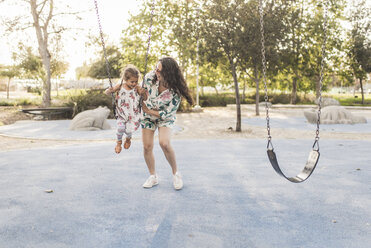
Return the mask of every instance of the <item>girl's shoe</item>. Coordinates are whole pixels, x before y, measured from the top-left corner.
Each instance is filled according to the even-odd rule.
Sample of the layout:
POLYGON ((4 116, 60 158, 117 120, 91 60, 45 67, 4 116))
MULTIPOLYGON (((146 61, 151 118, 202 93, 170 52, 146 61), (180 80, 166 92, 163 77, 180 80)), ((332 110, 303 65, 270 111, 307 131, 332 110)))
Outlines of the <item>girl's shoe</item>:
POLYGON ((126 138, 125 140, 124 147, 125 149, 129 149, 131 144, 131 138, 126 138))
POLYGON ((120 153, 122 149, 121 144, 122 146, 122 141, 120 140, 119 142, 118 140, 115 148, 115 151, 118 155, 120 153))

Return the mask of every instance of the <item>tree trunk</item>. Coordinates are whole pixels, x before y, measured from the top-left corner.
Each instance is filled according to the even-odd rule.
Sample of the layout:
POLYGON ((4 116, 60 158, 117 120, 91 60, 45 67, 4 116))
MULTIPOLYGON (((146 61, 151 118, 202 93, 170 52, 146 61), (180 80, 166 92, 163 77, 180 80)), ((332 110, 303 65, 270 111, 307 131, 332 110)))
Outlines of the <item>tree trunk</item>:
POLYGON ((9 99, 9 95, 10 87, 11 78, 9 76, 8 80, 7 89, 7 99, 9 99))
POLYGON ((233 64, 233 59, 230 59, 230 64, 232 72, 232 74, 234 82, 235 91, 236 101, 237 119, 236 128, 236 132, 241 132, 241 112, 240 99, 238 83, 237 78, 236 68, 234 62, 233 64))
POLYGON ((291 95, 290 104, 296 104, 297 96, 297 78, 295 75, 292 82, 292 91, 291 95))
POLYGON ((255 100, 256 106, 256 116, 259 116, 260 115, 259 108, 259 97, 260 99, 259 92, 259 86, 260 80, 259 80, 257 67, 255 65, 254 72, 254 80, 256 84, 256 102, 255 100))
POLYGON ((361 91, 362 101, 362 105, 364 105, 364 92, 363 87, 362 78, 360 78, 360 85, 361 91))
POLYGON ((218 95, 218 91, 216 86, 214 86, 214 87, 216 94, 217 95, 218 95))
POLYGON ((31 10, 32 15, 37 38, 38 42, 38 48, 40 56, 41 56, 45 71, 46 71, 46 77, 43 81, 42 100, 42 107, 48 107, 51 103, 51 99, 50 95, 51 91, 51 70, 50 66, 51 56, 48 50, 48 33, 47 31, 48 25, 52 17, 53 9, 53 0, 49 0, 49 12, 47 17, 42 25, 40 25, 40 18, 41 20, 40 14, 37 9, 37 5, 36 0, 30 0, 31 10))

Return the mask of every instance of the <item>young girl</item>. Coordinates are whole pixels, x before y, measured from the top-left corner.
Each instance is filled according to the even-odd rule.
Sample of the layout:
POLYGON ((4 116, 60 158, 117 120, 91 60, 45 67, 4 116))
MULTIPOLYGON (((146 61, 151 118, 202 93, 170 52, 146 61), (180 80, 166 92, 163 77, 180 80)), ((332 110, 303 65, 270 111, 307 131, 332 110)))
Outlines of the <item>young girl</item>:
POLYGON ((138 129, 142 117, 140 109, 140 98, 147 99, 146 91, 139 86, 138 85, 138 81, 140 77, 140 73, 138 69, 133 65, 128 65, 123 71, 121 83, 117 84, 111 88, 109 88, 104 92, 107 94, 118 92, 116 98, 117 102, 116 106, 117 126, 117 143, 115 149, 115 153, 120 153, 122 149, 122 138, 125 133, 126 136, 124 146, 125 150, 129 148, 131 144, 131 139, 132 133, 138 129))

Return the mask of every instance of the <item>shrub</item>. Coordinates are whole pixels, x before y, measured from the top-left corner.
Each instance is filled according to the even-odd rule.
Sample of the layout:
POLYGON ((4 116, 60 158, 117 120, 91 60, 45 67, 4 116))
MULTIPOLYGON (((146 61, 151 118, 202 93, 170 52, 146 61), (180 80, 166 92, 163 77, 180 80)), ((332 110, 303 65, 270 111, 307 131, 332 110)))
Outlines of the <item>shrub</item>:
MULTIPOLYGON (((85 91, 87 92, 79 95, 75 95, 70 97, 66 105, 66 106, 73 107, 74 109, 74 115, 75 115, 83 111, 96 108, 100 106, 106 106, 110 109, 112 110, 112 99, 110 95, 109 96, 103 93, 104 89, 92 89, 92 90, 85 91)), ((113 117, 113 111, 111 111, 111 117, 113 117)))
POLYGON ((0 106, 20 106, 35 105, 39 105, 41 103, 40 100, 36 99, 18 98, 20 99, 13 99, 1 100, 0 102, 0 106))
POLYGON ((39 95, 41 95, 41 88, 39 87, 35 87, 27 86, 26 89, 28 93, 35 93, 39 95))

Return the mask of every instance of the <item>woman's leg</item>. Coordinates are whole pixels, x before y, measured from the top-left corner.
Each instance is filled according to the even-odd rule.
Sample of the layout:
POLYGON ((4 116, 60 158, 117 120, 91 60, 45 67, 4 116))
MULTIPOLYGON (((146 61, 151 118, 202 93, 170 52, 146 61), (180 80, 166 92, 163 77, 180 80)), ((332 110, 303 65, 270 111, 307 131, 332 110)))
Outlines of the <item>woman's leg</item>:
POLYGON ((142 138, 144 154, 145 161, 147 165, 149 172, 151 175, 155 175, 156 174, 155 167, 155 161, 153 152, 154 138, 154 130, 142 128, 142 138))
POLYGON ((177 171, 177 168, 175 152, 174 151, 170 144, 171 130, 171 128, 167 127, 159 127, 159 143, 164 153, 164 154, 172 169, 174 176, 177 171))

